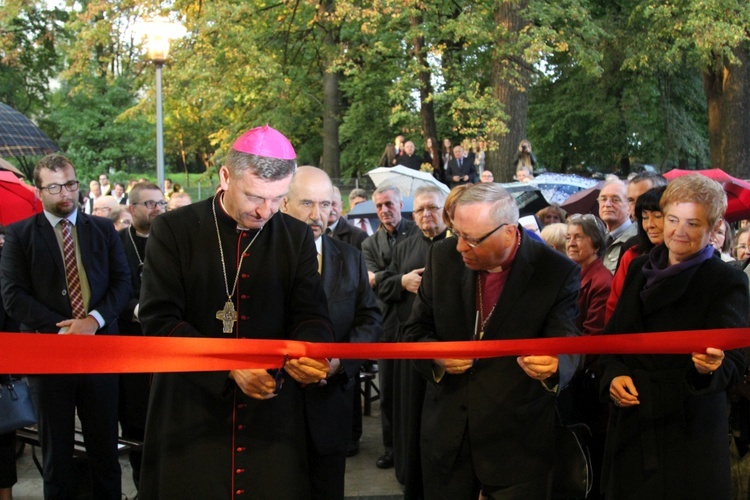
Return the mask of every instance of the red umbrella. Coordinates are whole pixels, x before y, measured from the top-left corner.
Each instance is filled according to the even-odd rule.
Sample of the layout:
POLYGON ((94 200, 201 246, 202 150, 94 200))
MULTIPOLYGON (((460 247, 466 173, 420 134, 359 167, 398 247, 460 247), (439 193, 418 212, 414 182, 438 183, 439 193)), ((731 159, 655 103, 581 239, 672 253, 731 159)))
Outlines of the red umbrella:
POLYGON ((671 181, 679 176, 691 174, 699 174, 712 179, 720 183, 723 187, 726 193, 728 201, 728 205, 725 217, 727 221, 731 222, 746 219, 750 219, 750 183, 732 176, 720 169, 694 170, 688 170, 674 169, 664 174, 664 177, 671 181))
POLYGON ((0 170, 0 224, 7 225, 42 211, 42 203, 36 196, 32 187, 24 183, 10 171, 0 170))
POLYGON ((560 206, 570 214, 574 214, 578 213, 583 214, 590 213, 598 216, 598 212, 599 208, 597 199, 605 181, 601 181, 592 187, 573 194, 564 201, 560 206))

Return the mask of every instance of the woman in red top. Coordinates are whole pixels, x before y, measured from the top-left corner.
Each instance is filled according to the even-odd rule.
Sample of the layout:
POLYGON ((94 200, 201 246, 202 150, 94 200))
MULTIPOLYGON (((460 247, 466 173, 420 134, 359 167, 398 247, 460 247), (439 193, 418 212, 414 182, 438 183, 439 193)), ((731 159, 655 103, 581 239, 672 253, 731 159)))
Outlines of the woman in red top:
POLYGON ((635 238, 637 243, 626 250, 622 255, 613 279, 610 293, 606 303, 605 323, 609 320, 614 310, 620 295, 630 263, 638 256, 648 253, 653 247, 662 243, 664 239, 663 232, 663 217, 660 206, 660 199, 667 186, 663 186, 650 189, 637 198, 635 211, 638 232, 635 238))

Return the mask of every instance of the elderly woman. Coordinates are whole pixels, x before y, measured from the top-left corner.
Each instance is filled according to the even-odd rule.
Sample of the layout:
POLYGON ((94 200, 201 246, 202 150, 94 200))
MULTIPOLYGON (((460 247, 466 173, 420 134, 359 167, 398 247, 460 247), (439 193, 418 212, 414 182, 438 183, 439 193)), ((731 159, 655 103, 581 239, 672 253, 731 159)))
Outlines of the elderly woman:
POLYGON ((609 295, 612 281, 612 274, 604 266, 601 259, 605 249, 604 243, 606 232, 604 225, 594 214, 574 214, 570 219, 567 226, 566 245, 566 252, 569 258, 581 266, 581 285, 578 301, 579 314, 577 326, 583 335, 601 334, 604 327, 604 317, 606 302, 609 295))
MULTIPOLYGON (((607 355, 600 358, 604 368, 601 389, 602 397, 609 397, 614 405, 609 424, 603 481, 607 499, 640 498, 730 498, 730 482, 726 390, 739 379, 745 368, 745 361, 741 353, 709 347, 705 351, 688 354, 669 354, 607 355)), ((747 327, 750 307, 747 276, 720 260, 709 241, 726 209, 727 201, 723 189, 717 182, 698 175, 686 175, 670 182, 661 200, 664 223, 664 242, 631 263, 619 302, 604 333, 659 332, 747 327)), ((711 331, 706 331, 706 345, 711 346, 711 331)))
POLYGON ((613 279, 610 293, 606 306, 605 321, 609 320, 619 299, 630 264, 636 257, 646 254, 654 247, 662 243, 664 238, 663 231, 663 215, 661 211, 660 200, 667 186, 661 186, 649 190, 639 196, 636 202, 635 209, 637 232, 634 245, 627 249, 622 255, 613 279))

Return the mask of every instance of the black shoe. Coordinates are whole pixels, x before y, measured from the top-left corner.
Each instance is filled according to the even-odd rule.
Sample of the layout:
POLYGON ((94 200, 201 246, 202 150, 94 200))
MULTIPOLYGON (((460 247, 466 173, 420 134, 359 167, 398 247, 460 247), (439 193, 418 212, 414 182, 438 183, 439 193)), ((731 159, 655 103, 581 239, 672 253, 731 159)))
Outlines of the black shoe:
POLYGON ((386 450, 382 456, 378 458, 376 462, 376 466, 381 469, 388 469, 394 467, 393 452, 390 450, 386 450))
POLYGON ((359 453, 360 449, 360 446, 359 441, 352 441, 348 446, 346 453, 346 457, 351 457, 355 456, 359 453))

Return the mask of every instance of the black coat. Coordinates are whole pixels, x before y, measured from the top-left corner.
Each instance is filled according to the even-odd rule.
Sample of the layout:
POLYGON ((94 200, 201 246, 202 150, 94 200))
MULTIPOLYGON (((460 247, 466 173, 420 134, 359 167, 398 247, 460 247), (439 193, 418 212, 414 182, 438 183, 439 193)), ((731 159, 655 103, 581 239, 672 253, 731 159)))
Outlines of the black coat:
POLYGON ((449 161, 445 170, 445 179, 448 184, 448 186, 452 188, 459 185, 476 182, 476 169, 474 168, 473 159, 465 157, 463 157, 459 167, 459 160, 453 158, 449 161), (459 177, 459 181, 454 181, 452 177, 457 176, 459 177), (468 180, 463 180, 463 176, 469 176, 468 180))
MULTIPOLYGON (((624 375, 632 377, 641 405, 629 408, 613 407, 608 431, 603 480, 608 499, 637 498, 730 498, 727 401, 726 391, 744 371, 745 361, 737 351, 727 351, 721 368, 709 376, 698 375, 689 354, 671 355, 607 355, 600 358, 605 371, 601 383, 601 399, 609 399, 609 388, 613 377, 624 375)), ((646 304, 641 300, 640 293, 646 282, 642 269, 650 256, 636 258, 631 264, 616 308, 604 333, 630 333, 747 327, 750 310, 748 279, 744 274, 714 257, 663 282, 661 290, 646 304)))
MULTIPOLYGON (((515 356, 479 360, 473 369, 461 375, 444 375, 438 382, 434 380, 431 360, 414 362, 417 368, 428 381, 422 416, 422 460, 440 464, 442 472, 446 476, 454 465, 462 443, 468 439, 475 474, 481 483, 491 485, 508 485, 526 482, 550 472, 554 455, 555 393, 547 390, 542 383, 529 377, 517 364, 515 356)), ((554 337, 578 335, 575 325, 581 268, 561 254, 531 238, 519 227, 522 240, 498 303, 485 328, 484 340, 554 337)), ((448 238, 431 246, 423 278, 405 333, 407 341, 464 341, 473 338, 477 310, 476 305, 477 273, 465 268, 455 238, 448 238)), ((564 386, 571 378, 578 363, 578 356, 559 356, 559 385, 564 386)), ((425 484, 439 478, 424 477, 425 484)))
POLYGON ((330 236, 337 240, 345 242, 361 251, 362 242, 368 237, 366 232, 350 223, 345 217, 340 217, 336 226, 331 232, 330 236))
MULTIPOLYGON (((215 202, 230 288, 240 256, 256 231, 238 231, 234 220, 224 213, 216 200, 209 199, 157 217, 152 224, 146 255, 139 316, 146 335, 188 337, 289 339, 315 341, 331 340, 333 336, 319 274, 312 232, 305 224, 282 213, 275 214, 246 253, 233 299, 239 319, 232 333, 225 334, 216 313, 223 308, 227 299, 212 207, 215 202)), ((140 494, 144 500, 163 498, 230 498, 242 492, 245 498, 305 498, 309 496, 302 388, 287 373, 277 397, 262 402, 242 394, 226 372, 154 374, 147 419, 140 494)))

